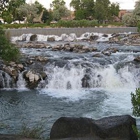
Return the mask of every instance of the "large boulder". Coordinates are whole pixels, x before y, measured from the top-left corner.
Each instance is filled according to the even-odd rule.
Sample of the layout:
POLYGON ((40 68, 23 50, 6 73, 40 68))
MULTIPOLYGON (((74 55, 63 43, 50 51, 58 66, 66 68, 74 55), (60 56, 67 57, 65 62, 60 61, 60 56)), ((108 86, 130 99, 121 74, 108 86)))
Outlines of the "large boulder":
POLYGON ((136 126, 136 120, 129 115, 123 115, 121 116, 116 116, 106 117, 99 120, 97 120, 95 121, 96 125, 97 125, 102 128, 103 131, 107 134, 108 138, 117 138, 118 140, 122 139, 131 140, 138 140, 137 135, 136 137, 135 133, 132 128, 132 125, 136 126))
POLYGON ((30 40, 31 41, 36 41, 37 40, 37 36, 38 35, 35 34, 31 35, 30 40))
POLYGON ((98 136, 99 134, 101 138, 103 138, 107 137, 105 133, 95 124, 94 120, 87 118, 78 118, 62 117, 56 121, 53 126, 50 133, 50 139, 56 139, 69 138, 74 137, 72 138, 89 137, 94 137, 94 138, 98 136))
POLYGON ((57 120, 54 124, 51 130, 50 135, 50 139, 67 139, 69 140, 74 139, 76 140, 76 138, 79 140, 81 139, 84 140, 90 139, 95 140, 138 140, 138 139, 132 128, 132 125, 136 126, 136 120, 129 115, 123 115, 121 116, 116 116, 106 117, 102 119, 98 120, 94 120, 89 118, 78 118, 62 117, 57 120))

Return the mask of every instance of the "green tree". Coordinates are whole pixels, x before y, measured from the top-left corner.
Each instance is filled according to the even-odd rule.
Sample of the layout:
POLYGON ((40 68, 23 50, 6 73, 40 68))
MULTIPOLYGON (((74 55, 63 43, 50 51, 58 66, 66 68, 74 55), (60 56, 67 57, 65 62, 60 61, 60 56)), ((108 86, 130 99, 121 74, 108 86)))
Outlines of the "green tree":
POLYGON ((5 10, 6 6, 7 7, 9 0, 0 0, 0 16, 3 10, 5 10))
POLYGON ((65 4, 64 0, 54 0, 51 5, 51 8, 53 8, 53 14, 52 12, 53 19, 57 21, 61 19, 62 17, 66 17, 70 15, 70 12, 65 5, 65 4))
POLYGON ((37 1, 36 0, 34 4, 37 9, 38 9, 37 14, 40 14, 43 10, 47 10, 42 6, 44 5, 41 4, 37 1))
POLYGON ((0 41, 1 39, 0 44, 0 58, 4 59, 2 60, 10 61, 14 61, 18 60, 20 53, 18 48, 17 48, 12 44, 10 42, 6 37, 5 32, 1 27, 0 29, 0 41))
POLYGON ((74 8, 75 12, 75 18, 80 20, 83 19, 93 19, 94 15, 94 0, 80 0, 82 1, 78 0, 72 0, 70 4, 70 6, 74 8))
POLYGON ((26 22, 31 23, 33 22, 33 17, 34 19, 37 15, 38 10, 34 4, 28 5, 30 4, 23 4, 25 5, 21 5, 17 10, 19 15, 27 20, 26 21, 26 22))
POLYGON ((95 18, 101 23, 102 23, 107 20, 108 20, 108 19, 110 16, 109 17, 110 13, 110 7, 109 9, 110 5, 110 1, 108 0, 96 0, 95 5, 95 9, 94 7, 95 11, 95 18))
POLYGON ((11 13, 7 10, 4 10, 2 13, 2 17, 5 23, 6 22, 10 24, 13 20, 13 17, 11 13))
POLYGON ((44 22, 42 23, 48 23, 49 24, 52 19, 52 13, 49 11, 45 9, 43 13, 42 19, 40 19, 44 22))
POLYGON ((10 0, 9 3, 8 7, 8 11, 12 14, 14 22, 15 20, 19 20, 19 21, 24 19, 22 18, 21 17, 18 13, 17 8, 18 8, 22 5, 25 4, 25 0, 10 0))

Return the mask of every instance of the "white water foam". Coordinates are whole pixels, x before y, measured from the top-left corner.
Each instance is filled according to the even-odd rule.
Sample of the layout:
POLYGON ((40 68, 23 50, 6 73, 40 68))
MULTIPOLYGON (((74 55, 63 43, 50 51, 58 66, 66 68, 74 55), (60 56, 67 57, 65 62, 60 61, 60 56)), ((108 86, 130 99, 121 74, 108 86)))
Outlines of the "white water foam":
MULTIPOLYGON (((112 94, 108 94, 109 98, 111 101, 108 100, 107 102, 112 102, 113 104, 113 98, 123 101, 123 97, 124 98, 130 97, 130 93, 136 88, 140 85, 139 84, 138 80, 140 78, 136 76, 136 73, 138 73, 139 69, 136 71, 130 71, 130 67, 126 66, 122 68, 117 71, 114 67, 114 65, 109 65, 105 67, 93 68, 92 69, 89 75, 90 76, 90 80, 88 82, 91 88, 87 88, 87 92, 84 87, 83 89, 82 86, 82 79, 86 73, 86 72, 85 68, 80 67, 76 67, 72 65, 69 69, 65 67, 61 68, 55 66, 52 70, 47 73, 48 77, 48 83, 45 88, 41 90, 40 94, 46 94, 53 97, 60 98, 66 98, 70 100, 77 100, 85 98, 89 98, 91 97, 87 95, 90 94, 89 90, 92 89, 93 91, 98 89, 102 89, 106 91, 108 92, 106 93, 114 93, 112 94), (121 95, 122 92, 122 97, 121 95)), ((131 99, 126 99, 126 101, 130 100, 131 99)))
MULTIPOLYGON (((90 32, 92 33, 87 32, 83 34, 79 37, 77 37, 75 33, 72 33, 68 35, 66 34, 62 34, 61 36, 53 35, 45 35, 37 34, 37 41, 47 41, 47 39, 52 37, 56 40, 54 41, 69 41, 67 42, 75 41, 79 40, 90 39, 90 36, 98 36, 98 38, 97 42, 104 42, 109 41, 109 38, 112 37, 111 34, 107 34, 107 35, 105 38, 102 33, 98 33, 90 32)), ((11 40, 13 43, 17 41, 23 41, 27 40, 25 41, 30 41, 30 39, 31 35, 34 35, 30 33, 30 34, 24 34, 20 36, 12 37, 11 40)))
POLYGON ((20 90, 27 90, 26 86, 26 82, 24 78, 23 79, 23 75, 24 71, 23 72, 19 74, 17 84, 17 89, 20 90))

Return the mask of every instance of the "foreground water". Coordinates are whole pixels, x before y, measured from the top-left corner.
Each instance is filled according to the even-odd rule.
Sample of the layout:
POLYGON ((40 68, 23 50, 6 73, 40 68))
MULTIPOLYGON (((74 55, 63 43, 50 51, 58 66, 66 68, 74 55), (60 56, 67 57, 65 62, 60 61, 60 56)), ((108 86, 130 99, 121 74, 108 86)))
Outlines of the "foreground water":
MULTIPOLYGON (((93 57, 94 53, 86 53, 82 54, 63 52, 54 52, 48 49, 28 49, 22 48, 21 51, 27 55, 32 56, 38 55, 45 56, 49 58, 49 63, 44 65, 44 70, 48 76, 48 81, 42 80, 36 90, 32 90, 26 89, 26 85, 21 74, 20 76, 16 88, 12 89, 6 88, 0 91, 0 133, 20 133, 24 124, 30 127, 34 127, 37 124, 43 124, 43 129, 45 129, 44 135, 49 136, 50 129, 55 121, 60 117, 64 116, 69 117, 89 117, 94 119, 98 119, 107 116, 129 114, 132 115, 131 92, 134 92, 137 87, 139 87, 140 71, 139 63, 133 61, 135 57, 139 56, 139 45, 138 47, 115 45, 112 46, 120 50, 118 52, 110 55, 112 56, 93 57), (85 80, 83 79, 84 77, 86 82, 81 82, 85 80)), ((110 44, 100 43, 95 45, 97 46, 99 51, 105 48, 110 47, 110 44)), ((86 43, 90 47, 91 43, 86 43)))

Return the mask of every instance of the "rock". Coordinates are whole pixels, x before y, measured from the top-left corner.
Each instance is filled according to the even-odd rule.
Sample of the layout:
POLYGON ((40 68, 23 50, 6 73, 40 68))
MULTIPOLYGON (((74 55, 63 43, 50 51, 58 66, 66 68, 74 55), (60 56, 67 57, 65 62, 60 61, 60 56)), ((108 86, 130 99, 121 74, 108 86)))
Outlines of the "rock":
POLYGON ((31 35, 30 40, 31 41, 36 41, 37 40, 37 36, 38 35, 35 34, 31 35))
POLYGON ((52 51, 56 51, 61 50, 61 46, 57 45, 52 47, 52 51))
POLYGON ((24 69, 24 68, 23 64, 17 64, 17 68, 21 71, 25 70, 24 69))
POLYGON ((140 62, 140 56, 139 56, 133 59, 135 60, 133 61, 140 62))
POLYGON ((87 118, 78 118, 62 117, 57 120, 52 127, 50 134, 50 138, 51 140, 55 139, 72 138, 76 138, 79 140, 85 138, 87 138, 84 140, 86 140, 89 138, 93 140, 138 140, 138 139, 132 128, 132 125, 136 126, 136 120, 129 115, 123 115, 121 116, 116 116, 106 117, 102 119, 96 120, 91 119, 87 118))
POLYGON ((110 56, 111 54, 111 52, 109 51, 102 51, 103 54, 107 56, 110 56))
POLYGON ((53 37, 49 37, 48 36, 47 41, 54 42, 55 40, 55 38, 53 37))
POLYGON ((97 53, 92 56, 94 57, 102 57, 104 56, 100 54, 102 53, 97 53))
POLYGON ((123 115, 121 116, 116 116, 106 117, 96 121, 95 122, 98 126, 102 128, 102 129, 108 136, 108 138, 116 138, 120 139, 133 140, 138 140, 138 139, 134 131, 133 130, 132 125, 136 126, 136 120, 129 115, 123 115))
POLYGON ((100 37, 96 35, 91 35, 90 37, 90 41, 92 41, 93 39, 93 41, 98 39, 100 37))
POLYGON ((54 139, 71 138, 71 137, 75 138, 82 137, 98 137, 96 136, 100 135, 100 137, 105 138, 106 136, 106 135, 94 122, 94 120, 87 118, 72 118, 62 117, 58 119, 54 124, 51 130, 50 134, 50 138, 51 140, 54 139))

